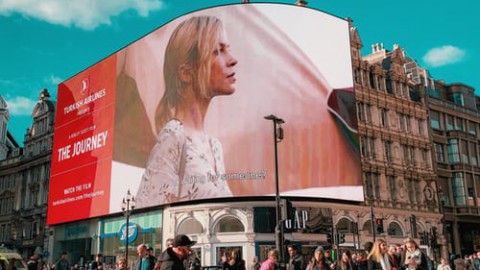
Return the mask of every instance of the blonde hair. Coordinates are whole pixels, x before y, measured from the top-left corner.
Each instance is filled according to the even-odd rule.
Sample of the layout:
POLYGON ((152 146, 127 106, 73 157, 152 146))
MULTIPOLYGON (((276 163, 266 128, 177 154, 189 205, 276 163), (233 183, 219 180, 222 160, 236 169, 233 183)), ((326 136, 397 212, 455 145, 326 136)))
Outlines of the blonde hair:
POLYGON ((186 97, 203 98, 211 98, 211 91, 208 87, 210 76, 210 68, 215 50, 218 45, 219 38, 223 32, 223 27, 222 23, 218 18, 209 16, 196 16, 188 19, 179 24, 174 31, 171 36, 165 51, 164 68, 165 91, 156 112, 156 128, 158 133, 162 129, 165 123, 169 121, 172 117, 182 99, 186 97), (188 69, 190 80, 186 81, 181 79, 181 67, 188 69))
POLYGON ((386 241, 382 239, 377 239, 379 240, 376 240, 371 251, 368 256, 367 259, 371 259, 369 258, 372 257, 374 258, 376 262, 380 262, 382 257, 381 249, 381 245, 384 243, 386 243, 386 241))
POLYGON ((279 258, 279 251, 277 249, 273 249, 268 252, 268 256, 269 258, 272 257, 276 259, 277 261, 279 258))

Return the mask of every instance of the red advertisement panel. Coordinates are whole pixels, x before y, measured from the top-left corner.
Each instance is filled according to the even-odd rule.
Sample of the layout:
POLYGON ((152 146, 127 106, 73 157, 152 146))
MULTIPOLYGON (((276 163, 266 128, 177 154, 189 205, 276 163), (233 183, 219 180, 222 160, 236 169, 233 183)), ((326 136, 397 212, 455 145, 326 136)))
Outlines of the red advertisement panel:
POLYGON ((59 85, 59 89, 53 150, 49 197, 48 224, 52 224, 94 216, 109 214, 110 186, 111 168, 114 132, 113 127, 114 115, 116 55, 113 55, 69 80, 59 85))

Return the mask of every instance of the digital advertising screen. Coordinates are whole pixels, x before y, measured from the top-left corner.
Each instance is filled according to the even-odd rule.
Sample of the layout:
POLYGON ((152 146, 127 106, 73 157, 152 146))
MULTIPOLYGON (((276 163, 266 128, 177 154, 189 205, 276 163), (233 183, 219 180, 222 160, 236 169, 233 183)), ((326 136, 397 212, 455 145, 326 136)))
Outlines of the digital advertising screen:
POLYGON ((357 201, 363 200, 360 156, 358 146, 348 22, 320 11, 298 6, 278 4, 239 4, 211 8, 187 14, 168 23, 59 85, 52 162, 47 223, 51 225, 120 212, 122 199, 129 190, 135 198, 137 208, 166 205, 177 202, 217 198, 271 196, 275 194, 275 143, 277 147, 279 189, 282 196, 309 197, 357 201), (283 138, 274 138, 274 122, 264 118, 270 115, 282 118, 283 138))

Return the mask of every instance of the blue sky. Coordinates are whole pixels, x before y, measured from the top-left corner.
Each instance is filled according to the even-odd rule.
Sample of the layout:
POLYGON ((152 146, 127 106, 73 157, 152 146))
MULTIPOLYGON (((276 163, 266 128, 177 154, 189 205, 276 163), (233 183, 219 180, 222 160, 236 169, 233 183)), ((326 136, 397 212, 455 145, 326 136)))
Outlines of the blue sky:
MULTIPOLYGON (((40 92, 43 88, 47 88, 56 101, 57 84, 99 61, 176 17, 189 12, 218 5, 237 3, 242 1, 212 0, 60 0, 0 0, 0 95, 7 101, 11 116, 9 128, 19 143, 23 144, 23 137, 26 130, 32 123, 31 114, 40 92)), ((363 43, 362 56, 370 53, 372 44, 379 42, 383 43, 386 49, 391 49, 396 43, 406 50, 408 56, 417 60, 420 65, 427 68, 435 79, 444 79, 447 83, 460 82, 474 87, 480 96, 480 77, 477 73, 480 69, 480 32, 477 26, 476 13, 480 8, 480 1, 476 0, 439 1, 431 0, 405 0, 398 2, 379 0, 309 0, 308 6, 343 18, 350 17, 359 31, 363 43)), ((295 0, 288 1, 260 1, 293 4, 295 0)))

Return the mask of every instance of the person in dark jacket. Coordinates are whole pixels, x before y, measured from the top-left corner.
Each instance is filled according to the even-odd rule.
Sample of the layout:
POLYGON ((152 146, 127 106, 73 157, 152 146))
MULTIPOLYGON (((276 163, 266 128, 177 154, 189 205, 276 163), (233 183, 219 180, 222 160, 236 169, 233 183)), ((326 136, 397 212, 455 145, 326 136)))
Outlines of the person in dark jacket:
POLYGON ((197 241, 193 241, 187 236, 182 234, 176 236, 173 240, 173 246, 168 248, 162 252, 158 259, 161 263, 161 270, 186 270, 185 265, 185 261, 189 258, 191 251, 191 246, 195 245, 197 241))
POLYGON ((305 270, 306 266, 305 260, 302 254, 298 253, 297 247, 294 245, 289 245, 287 248, 290 258, 288 264, 288 269, 291 270, 305 270))
POLYGON ((245 262, 241 257, 241 255, 239 251, 237 250, 233 250, 235 251, 232 251, 230 258, 229 258, 223 262, 222 260, 222 269, 225 270, 246 270, 245 262))
POLYGON ((102 254, 100 253, 98 253, 96 257, 94 262, 92 262, 90 266, 90 270, 103 270, 103 265, 101 261, 102 257, 102 254))

